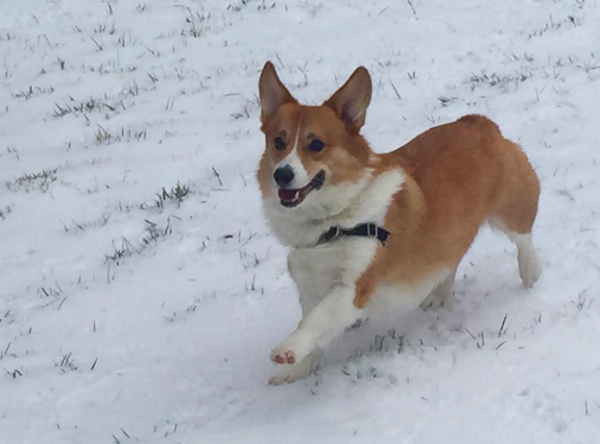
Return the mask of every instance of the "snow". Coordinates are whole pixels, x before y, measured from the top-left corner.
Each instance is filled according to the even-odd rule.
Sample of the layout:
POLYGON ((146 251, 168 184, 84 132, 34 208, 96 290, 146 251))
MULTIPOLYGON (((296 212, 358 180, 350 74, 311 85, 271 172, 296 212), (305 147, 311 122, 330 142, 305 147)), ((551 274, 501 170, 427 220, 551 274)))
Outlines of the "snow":
POLYGON ((0 23, 0 443, 262 443, 278 441, 288 443, 600 443, 600 267, 598 222, 600 179, 598 136, 600 11, 597 0, 483 1, 289 1, 95 0, 3 0, 0 23), (505 238, 484 228, 459 269, 454 304, 445 310, 405 312, 392 319, 371 321, 334 342, 317 374, 307 381, 277 388, 266 384, 272 368, 268 353, 297 323, 300 313, 294 286, 286 271, 285 253, 264 224, 254 172, 264 144, 258 125, 257 81, 261 66, 270 58, 284 81, 301 101, 315 103, 326 98, 361 63, 371 71, 375 87, 364 133, 376 151, 389 151, 431 126, 470 113, 485 113, 500 125, 504 134, 523 146, 541 179, 543 190, 534 238, 543 259, 544 275, 530 291, 520 287, 514 248, 505 238))

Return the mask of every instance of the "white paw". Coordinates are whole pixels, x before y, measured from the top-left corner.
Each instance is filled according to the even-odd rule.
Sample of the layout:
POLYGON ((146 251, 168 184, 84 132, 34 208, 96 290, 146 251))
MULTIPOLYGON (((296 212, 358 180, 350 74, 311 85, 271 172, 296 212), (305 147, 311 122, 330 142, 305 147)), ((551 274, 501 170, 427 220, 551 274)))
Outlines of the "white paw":
POLYGON ((311 374, 315 360, 312 356, 309 356, 299 363, 293 365, 283 366, 278 366, 269 380, 269 385, 280 385, 288 383, 292 383, 307 378, 311 374))
POLYGON ((279 346, 272 350, 271 355, 271 360, 277 364, 294 364, 303 360, 310 352, 314 350, 315 345, 309 341, 305 340, 300 332, 297 329, 295 332, 282 342, 279 346))
POLYGON ((297 377, 293 372, 285 371, 276 371, 269 379, 268 384, 276 386, 294 382, 300 379, 304 379, 301 377, 297 377))
POLYGON ((435 287, 420 305, 421 309, 425 310, 430 309, 437 309, 450 306, 452 292, 455 276, 455 271, 449 275, 435 287))
POLYGON ((431 309, 435 310, 444 307, 449 307, 451 304, 451 289, 449 290, 443 286, 438 286, 432 291, 420 305, 421 310, 427 310, 431 309))
POLYGON ((519 273, 523 283, 526 288, 530 288, 539 278, 541 275, 542 270, 536 253, 534 252, 526 252, 528 253, 519 254, 518 258, 519 266, 519 273))
POLYGON ((296 364, 296 356, 294 350, 289 350, 284 347, 279 346, 271 351, 271 359, 274 363, 279 364, 296 364))
POLYGON ((425 300, 421 302, 420 307, 422 310, 437 309, 444 307, 445 303, 445 298, 441 297, 435 290, 429 294, 425 300))

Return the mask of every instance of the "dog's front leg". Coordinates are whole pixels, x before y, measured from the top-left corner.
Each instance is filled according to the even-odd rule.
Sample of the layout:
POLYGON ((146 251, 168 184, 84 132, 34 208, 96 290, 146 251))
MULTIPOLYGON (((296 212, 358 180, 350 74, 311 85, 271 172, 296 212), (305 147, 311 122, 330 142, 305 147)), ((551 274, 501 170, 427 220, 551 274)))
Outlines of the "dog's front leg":
POLYGON ((327 342, 350 326, 357 320, 365 316, 365 310, 357 308, 354 304, 355 294, 355 286, 340 286, 335 288, 303 318, 295 331, 291 334, 277 347, 271 353, 271 359, 278 364, 294 364, 303 360, 318 346, 323 347, 327 342))
POLYGON ((269 379, 269 385, 281 385, 287 383, 292 383, 310 376, 317 369, 322 351, 320 348, 316 348, 306 357, 302 360, 292 365, 280 365, 276 366, 276 369, 269 379))

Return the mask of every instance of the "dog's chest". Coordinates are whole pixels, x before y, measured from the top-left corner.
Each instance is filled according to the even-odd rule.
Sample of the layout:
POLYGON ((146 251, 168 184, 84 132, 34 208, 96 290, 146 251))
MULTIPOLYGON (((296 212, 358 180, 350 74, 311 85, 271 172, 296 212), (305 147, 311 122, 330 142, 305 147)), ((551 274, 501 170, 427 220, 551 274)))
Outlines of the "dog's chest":
POLYGON ((353 286, 362 273, 367 269, 374 255, 377 245, 376 240, 360 237, 338 239, 316 247, 295 249, 290 252, 288 262, 290 273, 298 288, 301 298, 322 299, 332 288, 340 285, 353 286))

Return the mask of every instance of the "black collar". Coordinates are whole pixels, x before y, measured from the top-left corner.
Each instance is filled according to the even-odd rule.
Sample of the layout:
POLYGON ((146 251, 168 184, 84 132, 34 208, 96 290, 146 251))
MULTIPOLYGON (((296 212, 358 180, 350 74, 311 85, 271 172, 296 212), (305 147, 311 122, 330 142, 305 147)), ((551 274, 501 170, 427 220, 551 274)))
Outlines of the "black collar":
POLYGON ((350 229, 346 229, 338 226, 332 226, 329 230, 322 234, 317 243, 319 245, 344 236, 359 236, 375 238, 379 240, 384 247, 390 234, 388 231, 374 223, 366 223, 364 224, 360 224, 350 229))

